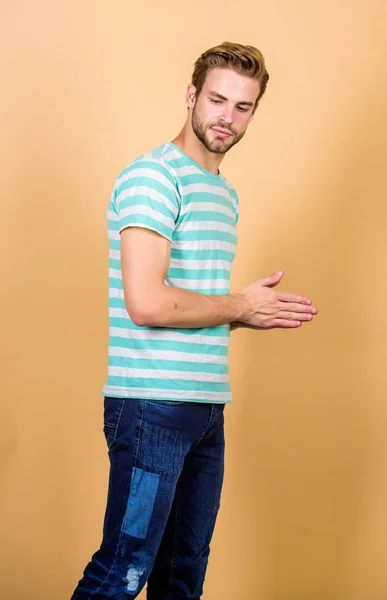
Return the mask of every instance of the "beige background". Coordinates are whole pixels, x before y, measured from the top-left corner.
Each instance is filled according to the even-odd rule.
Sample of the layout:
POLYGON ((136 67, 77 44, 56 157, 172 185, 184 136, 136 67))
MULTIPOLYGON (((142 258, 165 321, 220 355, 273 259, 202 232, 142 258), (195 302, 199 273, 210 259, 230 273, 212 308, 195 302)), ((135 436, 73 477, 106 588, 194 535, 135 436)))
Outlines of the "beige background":
POLYGON ((221 169, 237 188, 241 199, 240 238, 233 276, 233 291, 280 268, 286 272, 280 288, 309 295, 320 310, 319 318, 297 331, 233 332, 230 353, 234 403, 226 409, 227 466, 222 505, 213 542, 203 600, 379 600, 387 599, 387 497, 386 308, 386 170, 387 6, 385 0, 306 0, 195 2, 66 1, 4 2, 0 3, 1 41, 1 229, 2 403, 1 598, 8 600, 67 600, 92 552, 99 544, 109 466, 102 431, 102 390, 107 368, 107 245, 105 211, 116 175, 128 162, 141 153, 176 135, 186 115, 184 97, 194 61, 204 49, 228 39, 258 46, 265 55, 271 79, 258 112, 244 140, 226 158, 221 169))

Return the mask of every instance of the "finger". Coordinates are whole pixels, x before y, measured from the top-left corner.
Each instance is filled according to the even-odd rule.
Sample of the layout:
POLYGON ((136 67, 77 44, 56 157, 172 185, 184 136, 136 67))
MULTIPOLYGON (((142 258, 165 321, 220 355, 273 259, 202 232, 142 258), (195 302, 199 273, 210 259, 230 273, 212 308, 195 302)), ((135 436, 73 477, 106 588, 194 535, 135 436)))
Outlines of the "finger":
POLYGON ((278 297, 278 299, 285 302, 299 303, 304 304, 311 305, 311 300, 305 297, 298 295, 297 295, 290 293, 277 291, 278 297))
POLYGON ((306 312, 314 314, 317 314, 317 310, 314 306, 304 304, 287 302, 281 302, 280 300, 279 304, 281 308, 281 310, 287 310, 289 311, 302 313, 306 312))
POLYGON ((272 321, 271 327, 284 328, 293 328, 300 327, 303 323, 299 320, 290 320, 277 318, 272 321))
POLYGON ((291 320, 298 321, 308 321, 312 320, 313 316, 309 313, 300 313, 288 311, 281 311, 277 314, 276 318, 281 319, 287 320, 287 321, 291 320))
POLYGON ((277 286, 283 276, 283 272, 281 271, 277 271, 269 276, 258 280, 261 285, 268 287, 272 287, 277 286))

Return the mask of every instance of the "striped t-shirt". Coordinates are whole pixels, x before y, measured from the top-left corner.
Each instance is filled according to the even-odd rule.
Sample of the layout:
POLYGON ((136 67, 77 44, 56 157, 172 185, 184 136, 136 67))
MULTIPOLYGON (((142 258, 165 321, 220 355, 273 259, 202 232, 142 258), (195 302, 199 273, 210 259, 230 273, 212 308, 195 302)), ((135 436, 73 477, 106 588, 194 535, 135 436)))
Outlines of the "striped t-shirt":
POLYGON ((221 174, 215 175, 204 169, 172 143, 168 142, 139 157, 122 170, 116 180, 107 211, 109 247, 109 336, 108 379, 102 391, 105 396, 133 398, 222 403, 231 402, 228 364, 229 324, 204 328, 173 328, 135 325, 129 317, 124 300, 120 254, 120 231, 131 226, 143 227, 156 231, 171 242, 170 266, 164 284, 208 295, 226 294, 230 293, 230 273, 237 242, 236 225, 238 218, 238 197, 233 187, 221 174))

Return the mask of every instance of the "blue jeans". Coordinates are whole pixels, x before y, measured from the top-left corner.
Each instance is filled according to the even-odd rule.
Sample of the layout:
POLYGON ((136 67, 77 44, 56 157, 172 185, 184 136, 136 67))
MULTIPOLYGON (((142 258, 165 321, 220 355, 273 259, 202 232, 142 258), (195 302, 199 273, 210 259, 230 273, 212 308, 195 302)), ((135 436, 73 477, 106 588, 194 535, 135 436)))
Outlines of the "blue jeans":
POLYGON ((107 396, 104 401, 104 430, 109 451, 110 472, 107 505, 101 546, 88 564, 71 600, 130 600, 137 597, 147 581, 147 600, 200 600, 207 566, 211 540, 219 507, 224 469, 224 404, 115 398, 107 396))

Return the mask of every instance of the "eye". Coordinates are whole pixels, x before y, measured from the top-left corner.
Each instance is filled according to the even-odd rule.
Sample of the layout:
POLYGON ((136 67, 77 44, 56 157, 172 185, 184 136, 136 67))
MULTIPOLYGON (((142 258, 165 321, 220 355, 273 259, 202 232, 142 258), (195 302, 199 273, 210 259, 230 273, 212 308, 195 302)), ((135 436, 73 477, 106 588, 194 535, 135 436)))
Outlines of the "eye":
POLYGON ((247 108, 239 107, 238 106, 238 110, 241 112, 247 112, 248 109, 247 108))
POLYGON ((216 100, 211 98, 211 100, 210 98, 211 102, 216 103, 214 104, 219 104, 220 102, 220 100, 216 100))

